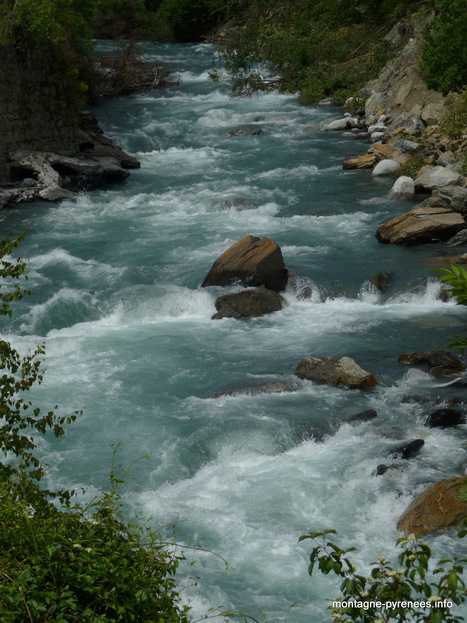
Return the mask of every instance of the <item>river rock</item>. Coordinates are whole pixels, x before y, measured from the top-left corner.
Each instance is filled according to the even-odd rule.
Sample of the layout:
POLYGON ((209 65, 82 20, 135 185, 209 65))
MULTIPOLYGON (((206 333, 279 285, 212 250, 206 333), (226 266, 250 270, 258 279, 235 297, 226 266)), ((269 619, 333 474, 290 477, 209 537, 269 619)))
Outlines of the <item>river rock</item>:
POLYGON ((217 398, 225 396, 247 395, 254 396, 261 394, 275 394, 293 391, 293 386, 284 382, 265 382, 256 387, 239 388, 219 391, 212 395, 212 398, 217 398))
POLYGON ((448 240, 446 244, 449 246, 456 246, 467 245, 467 228, 466 228, 457 233, 457 234, 448 240))
POLYGON ((369 409, 362 412, 354 414, 347 419, 347 422, 352 425, 356 425, 365 422, 373 420, 377 417, 377 411, 373 409, 369 409))
POLYGON ((215 303, 217 313, 212 316, 212 319, 233 318, 242 318, 254 316, 260 316, 281 310, 286 304, 282 296, 273 290, 263 287, 256 289, 249 289, 238 292, 225 295, 218 297, 215 303))
POLYGON ((318 383, 327 384, 339 387, 346 387, 350 389, 362 389, 366 390, 375 387, 378 383, 375 377, 370 373, 364 370, 352 359, 348 357, 343 357, 338 360, 327 357, 321 357, 310 355, 301 360, 294 372, 295 375, 302 379, 310 380, 318 383))
POLYGON ((453 211, 458 212, 466 216, 467 214, 467 188, 455 185, 450 185, 439 189, 437 192, 438 197, 446 202, 453 211))
POLYGON ((420 144, 414 141, 411 141, 407 139, 401 139, 397 141, 396 140, 395 146, 399 149, 401 153, 410 153, 416 151, 420 146, 420 144))
POLYGON ((261 135, 263 132, 262 128, 253 126, 244 127, 235 129, 227 132, 226 135, 229 136, 254 136, 261 135))
POLYGON ((325 130, 330 131, 345 130, 360 126, 358 120, 352 117, 344 117, 346 118, 334 120, 326 124, 325 130))
POLYGON ((415 192, 415 188, 414 181, 411 177, 405 176, 400 176, 395 182, 389 193, 389 199, 400 200, 408 200, 413 199, 415 192))
POLYGON ((414 500, 400 518, 397 524, 397 530, 408 533, 433 532, 461 523, 467 516, 467 502, 461 499, 459 495, 461 491, 465 486, 466 476, 461 476, 442 480, 432 485, 414 500))
POLYGON ((451 427, 465 424, 466 420, 464 415, 458 410, 450 408, 443 408, 437 410, 429 415, 425 422, 425 425, 431 428, 446 427, 451 427))
POLYGON ((392 277, 390 273, 386 271, 383 271, 371 277, 370 278, 370 282, 380 291, 384 293, 389 289, 392 279, 392 277))
POLYGON ((448 208, 439 208, 427 206, 423 203, 408 212, 398 216, 381 226, 376 233, 376 237, 380 243, 385 243, 407 245, 445 241, 466 227, 462 215, 454 212, 448 208))
POLYGON ((343 169, 361 169, 372 168, 377 163, 378 159, 375 154, 367 154, 357 157, 352 157, 344 160, 343 165, 343 169))
POLYGON ((435 189, 453 184, 456 184, 461 176, 456 172, 441 166, 435 166, 425 173, 416 177, 415 182, 415 186, 418 192, 431 191, 435 189))
POLYGON ((239 283, 245 286, 257 287, 263 285, 267 288, 277 291, 283 291, 287 285, 288 273, 284 263, 280 247, 274 242, 268 238, 260 238, 248 235, 228 248, 215 262, 203 282, 201 287, 214 286, 227 286, 239 283))
POLYGON ((395 161, 390 159, 384 159, 379 162, 372 171, 372 175, 377 176, 387 176, 391 175, 400 169, 401 165, 395 161))
POLYGON ((408 442, 393 449, 390 453, 393 458, 401 458, 405 460, 412 458, 417 455, 425 443, 423 439, 416 439, 408 442))
POLYGON ((430 368, 430 373, 434 376, 444 376, 458 373, 464 370, 464 366, 460 359, 447 351, 420 351, 416 352, 408 352, 401 355, 398 360, 399 365, 420 365, 427 364, 430 368))

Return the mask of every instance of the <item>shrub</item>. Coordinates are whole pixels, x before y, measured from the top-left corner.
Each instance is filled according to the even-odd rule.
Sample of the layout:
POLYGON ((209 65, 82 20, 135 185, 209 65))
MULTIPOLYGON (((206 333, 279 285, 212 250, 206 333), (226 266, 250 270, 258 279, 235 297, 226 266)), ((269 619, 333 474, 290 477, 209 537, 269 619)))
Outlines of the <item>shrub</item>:
MULTIPOLYGON (((395 618, 398 622, 413 621, 431 623, 456 623, 464 618, 451 614, 452 604, 460 605, 465 602, 467 595, 464 582, 461 576, 467 559, 444 559, 438 562, 432 574, 439 576, 436 582, 429 580, 429 565, 431 557, 431 551, 426 542, 417 541, 413 535, 396 541, 402 550, 398 557, 399 568, 394 568, 384 556, 378 556, 378 561, 371 563, 373 568, 369 577, 358 574, 356 568, 346 556, 356 548, 342 549, 327 539, 329 534, 335 534, 334 529, 302 535, 299 540, 312 539, 316 544, 310 556, 309 573, 312 577, 316 564, 323 575, 333 573, 342 579, 340 586, 341 596, 335 598, 330 607, 333 613, 332 620, 340 622, 383 623, 395 618)), ((459 537, 465 536, 467 530, 460 530, 459 537)))

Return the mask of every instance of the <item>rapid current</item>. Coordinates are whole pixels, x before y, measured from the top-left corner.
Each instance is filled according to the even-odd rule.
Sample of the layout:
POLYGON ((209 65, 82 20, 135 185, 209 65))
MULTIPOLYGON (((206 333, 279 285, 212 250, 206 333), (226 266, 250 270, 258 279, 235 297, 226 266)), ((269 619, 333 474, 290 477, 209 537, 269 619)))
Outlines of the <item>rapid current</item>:
MULTIPOLYGON (((283 621, 292 602, 288 623, 319 623, 330 618, 326 608, 339 591, 337 578, 307 575, 310 541, 297 542, 305 532, 335 528, 337 543, 358 548, 353 560, 364 573, 379 553, 396 559, 397 520, 416 494, 439 479, 464 473, 466 428, 428 429, 422 423, 439 399, 462 398, 464 387, 408 372, 396 362, 404 351, 444 350, 451 337, 465 329, 466 308, 438 298, 440 287, 432 268, 445 265, 450 250, 439 244, 407 248, 377 243, 376 228, 411 205, 387 199, 392 180, 372 178, 367 172, 342 170, 343 158, 364 153, 369 145, 318 127, 326 118, 342 116, 340 109, 298 105, 296 96, 269 92, 248 99, 232 98, 227 80, 215 84, 208 76, 216 51, 212 45, 150 44, 146 56, 173 70, 182 83, 159 91, 109 101, 93 110, 106 133, 143 163, 124 185, 82 193, 75 202, 25 204, 0 213, 2 235, 30 230, 18 253, 26 259, 31 295, 15 305, 14 317, 1 331, 22 353, 46 341, 45 380, 30 398, 47 410, 58 404, 61 414, 84 409, 63 440, 39 440, 41 457, 48 463, 47 486, 85 489, 88 498, 107 485, 114 443, 122 442, 116 461, 124 467, 141 456, 123 485, 129 512, 145 516, 154 528, 174 524, 178 542, 211 550, 228 560, 229 570, 216 555, 187 549, 188 563, 180 568, 179 585, 195 619, 220 609, 263 611, 283 621), (271 238, 281 246, 286 265, 313 288, 311 299, 300 299, 292 286, 285 291, 286 309, 260 318, 211 320, 216 297, 230 289, 199 287, 215 259, 233 243, 248 234, 271 238), (334 357, 350 356, 377 377, 380 386, 371 392, 349 391, 297 380, 291 373, 301 359, 310 354, 334 357), (386 462, 393 446, 417 437, 426 441, 421 453, 382 476, 375 476, 376 465, 386 462), (277 394, 237 394, 211 398, 214 393, 271 382, 294 382, 296 391, 277 394), (368 280, 382 270, 392 273, 391 288, 382 295, 368 280), (375 420, 351 427, 345 419, 369 408, 379 413, 375 420), (253 123, 264 131, 258 136, 227 136, 227 132, 253 123)), ((430 540, 436 557, 459 552, 465 544, 451 531, 430 540)))

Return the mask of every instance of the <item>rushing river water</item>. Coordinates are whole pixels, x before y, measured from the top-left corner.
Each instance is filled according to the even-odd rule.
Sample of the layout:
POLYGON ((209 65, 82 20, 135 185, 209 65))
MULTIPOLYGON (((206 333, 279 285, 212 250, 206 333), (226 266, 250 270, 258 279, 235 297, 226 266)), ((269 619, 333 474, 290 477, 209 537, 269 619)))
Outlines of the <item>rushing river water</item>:
MULTIPOLYGON (((368 149, 357 140, 318 129, 320 121, 342 113, 328 108, 298 106, 295 96, 271 93, 247 99, 231 99, 228 83, 213 84, 208 75, 215 49, 208 45, 148 45, 148 57, 174 69, 182 85, 109 102, 94 110, 106 132, 143 163, 125 185, 81 194, 75 202, 26 204, 0 213, 2 233, 30 230, 19 252, 27 260, 32 295, 18 304, 12 322, 2 331, 23 352, 45 339, 47 348, 45 382, 31 397, 47 409, 59 403, 62 412, 85 409, 64 440, 41 440, 40 452, 49 465, 48 484, 52 487, 84 487, 89 495, 108 482, 113 443, 122 442, 117 461, 125 466, 142 455, 150 455, 132 468, 133 480, 124 485, 131 508, 159 527, 177 520, 177 539, 216 551, 236 569, 224 572, 223 563, 214 555, 193 552, 197 564, 179 572, 184 598, 192 603, 195 619, 212 609, 261 609, 282 619, 293 601, 288 623, 318 623, 328 619, 326 600, 338 594, 336 580, 306 575, 310 542, 297 544, 301 533, 333 527, 338 530, 337 542, 358 547, 355 559, 365 570, 378 553, 395 555, 396 520, 414 496, 434 481, 464 472, 466 426, 453 429, 427 429, 422 422, 439 399, 462 397, 463 387, 409 374, 396 360, 405 351, 440 349, 465 325, 465 308, 438 300, 439 287, 431 270, 449 253, 440 245, 405 248, 379 244, 374 235, 379 225, 408 208, 406 204, 386 199, 392 181, 342 169, 342 158, 368 149), (286 292, 287 308, 268 316, 245 320, 211 320, 216 297, 225 289, 199 287, 214 260, 233 243, 248 234, 270 237, 281 246, 287 266, 312 284, 312 300, 300 300, 291 286, 286 292), (238 395, 210 398, 219 390, 255 386, 267 381, 290 381, 298 361, 307 354, 353 358, 380 380, 378 389, 365 393, 294 381, 296 391, 279 394, 238 395), (419 455, 382 477, 373 473, 398 443, 421 437, 426 443, 419 455), (371 287, 367 278, 383 270, 392 273, 392 285, 385 295, 371 287), (344 422, 350 415, 372 408, 379 414, 375 420, 352 428, 344 422), (228 137, 227 131, 253 123, 264 129, 260 136, 228 137), (402 401, 408 394, 423 397, 419 403, 402 401), (197 587, 188 577, 199 576, 197 587)), ((459 552, 462 545, 453 532, 431 540, 436 554, 459 552)))

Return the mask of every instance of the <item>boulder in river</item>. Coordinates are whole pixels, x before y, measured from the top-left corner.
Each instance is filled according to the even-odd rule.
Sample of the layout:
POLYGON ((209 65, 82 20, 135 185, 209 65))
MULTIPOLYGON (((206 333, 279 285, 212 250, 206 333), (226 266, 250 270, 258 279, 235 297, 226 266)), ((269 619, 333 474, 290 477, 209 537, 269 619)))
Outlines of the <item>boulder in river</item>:
POLYGON ((425 422, 425 425, 431 428, 438 428, 451 427, 465 424, 466 419, 463 413, 457 409, 447 408, 442 408, 435 411, 429 415, 425 422))
POLYGON ((370 281, 380 292, 384 293, 388 290, 390 286, 392 281, 392 277, 390 273, 386 271, 383 271, 379 273, 370 277, 370 281))
POLYGON ((268 238, 260 238, 248 235, 232 245, 216 260, 203 282, 201 287, 216 286, 226 286, 233 285, 238 283, 245 286, 257 287, 263 285, 267 288, 277 291, 283 291, 287 285, 288 275, 280 247, 274 242, 268 238))
POLYGON ((347 158, 343 163, 343 169, 365 169, 374 167, 378 160, 377 156, 373 154, 366 154, 361 156, 347 158))
POLYGON ((219 391, 212 395, 212 398, 219 398, 225 396, 254 396, 262 394, 276 394, 293 391, 293 386, 285 382, 265 382, 255 387, 246 387, 234 389, 228 389, 219 391))
POLYGON ((243 136, 256 136, 262 134, 263 132, 262 128, 255 126, 244 127, 235 129, 227 132, 226 135, 229 136, 236 136, 234 137, 243 136))
POLYGON ((400 176, 395 182, 389 193, 389 198, 396 200, 409 200, 413 198, 415 193, 415 189, 414 182, 412 178, 408 176, 400 176))
POLYGON ((427 206, 423 203, 408 212, 396 217, 379 227, 376 233, 376 237, 380 243, 407 245, 446 241, 460 231, 465 228, 465 222, 462 216, 448 208, 427 206))
POLYGON ((347 419, 347 422, 352 425, 356 425, 365 422, 370 421, 376 418, 378 413, 373 409, 369 409, 362 412, 354 414, 347 419))
POLYGON ((437 377, 449 375, 458 373, 464 370, 464 366, 459 358, 446 351, 420 351, 416 352, 407 352, 399 357, 398 362, 401 365, 421 365, 425 364, 429 366, 431 375, 437 377))
POLYGON ((277 292, 268 289, 263 286, 259 288, 243 290, 239 292, 228 294, 218 297, 215 303, 217 313, 212 316, 212 319, 233 318, 237 319, 254 316, 260 316, 281 310, 286 303, 284 298, 277 292))
POLYGON ((395 161, 391 159, 384 159, 379 162, 375 167, 372 172, 372 176, 389 176, 393 174, 401 168, 401 165, 395 161))
POLYGON ((318 383, 327 384, 339 387, 346 387, 350 389, 362 389, 366 390, 375 387, 378 383, 375 377, 370 373, 364 370, 352 359, 348 357, 343 357, 338 360, 327 357, 320 357, 311 355, 306 357, 300 361, 294 373, 299 378, 313 381, 318 383))
POLYGON ((393 449, 390 454, 394 458, 401 458, 407 460, 416 456, 421 449, 424 445, 424 440, 420 439, 415 439, 393 449))
POLYGON ((434 532, 462 522, 467 516, 467 502, 459 497, 461 491, 465 486, 466 476, 461 476, 441 480, 431 486, 415 499, 399 519, 397 525, 398 530, 407 533, 434 532))

